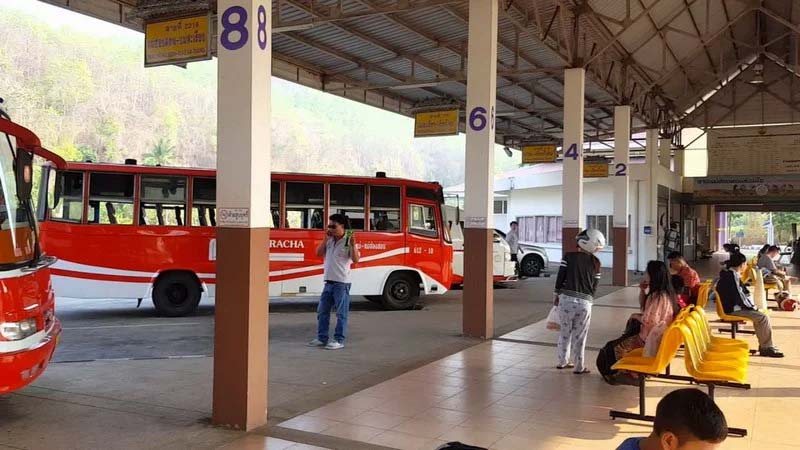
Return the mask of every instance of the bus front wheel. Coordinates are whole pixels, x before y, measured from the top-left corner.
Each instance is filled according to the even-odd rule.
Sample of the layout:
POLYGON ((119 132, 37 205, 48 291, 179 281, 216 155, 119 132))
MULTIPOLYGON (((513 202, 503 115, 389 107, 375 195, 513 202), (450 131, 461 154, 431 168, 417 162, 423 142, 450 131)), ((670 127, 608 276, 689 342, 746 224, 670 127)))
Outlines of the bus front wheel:
POLYGON ((192 274, 179 272, 163 274, 157 280, 153 289, 153 302, 156 309, 161 315, 169 317, 178 317, 188 315, 195 311, 201 299, 201 288, 197 280, 192 274))
POLYGON ((382 298, 382 303, 385 309, 390 310, 404 310, 412 308, 418 301, 420 290, 418 281, 412 275, 405 273, 395 273, 390 276, 384 287, 384 292, 382 298))

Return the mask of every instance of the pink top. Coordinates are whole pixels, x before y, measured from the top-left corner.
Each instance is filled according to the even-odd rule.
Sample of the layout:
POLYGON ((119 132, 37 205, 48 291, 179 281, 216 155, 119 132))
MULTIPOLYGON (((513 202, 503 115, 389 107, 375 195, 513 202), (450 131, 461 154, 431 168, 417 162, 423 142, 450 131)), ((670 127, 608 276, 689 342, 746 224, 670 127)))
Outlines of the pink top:
POLYGON ((667 294, 662 293, 649 296, 646 300, 642 320, 642 325, 640 333, 640 337, 643 341, 647 341, 648 336, 654 328, 664 328, 672 322, 674 317, 672 302, 667 294))

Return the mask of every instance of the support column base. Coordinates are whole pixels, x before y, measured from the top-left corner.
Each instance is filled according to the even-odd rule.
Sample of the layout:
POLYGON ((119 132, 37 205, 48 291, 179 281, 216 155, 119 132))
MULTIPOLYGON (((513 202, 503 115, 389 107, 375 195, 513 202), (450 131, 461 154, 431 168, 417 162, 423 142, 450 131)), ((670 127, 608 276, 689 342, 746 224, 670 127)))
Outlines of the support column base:
POLYGON ((613 255, 612 284, 615 286, 628 286, 628 227, 614 227, 613 232, 614 242, 613 255))
POLYGON ((493 338, 494 328, 493 303, 493 230, 486 229, 465 228, 464 233, 464 283, 462 309, 463 336, 487 339, 493 338))
POLYGON ((266 424, 267 414, 268 353, 268 302, 269 228, 217 228, 216 236, 218 249, 216 265, 217 279, 215 306, 215 322, 212 424, 219 426, 248 431, 266 424))
POLYGON ((575 237, 582 231, 580 228, 568 228, 564 227, 562 230, 562 256, 569 252, 575 251, 577 248, 575 237))

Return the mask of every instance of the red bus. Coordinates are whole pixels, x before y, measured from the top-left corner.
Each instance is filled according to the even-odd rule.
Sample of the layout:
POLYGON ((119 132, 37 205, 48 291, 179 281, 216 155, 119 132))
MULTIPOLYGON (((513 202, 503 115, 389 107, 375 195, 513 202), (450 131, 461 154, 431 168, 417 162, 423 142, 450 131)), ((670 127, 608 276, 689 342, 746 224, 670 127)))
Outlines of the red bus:
MULTIPOLYGON (((29 130, 16 124, 0 108, 0 395, 22 388, 35 380, 43 373, 54 353, 61 327, 54 314, 54 296, 48 266, 54 262, 54 258, 45 256, 40 249, 37 227, 31 200, 33 165, 33 154, 45 155, 50 153, 43 149, 37 136, 29 130)), ((59 157, 51 155, 56 162, 59 157)))
MULTIPOLYGON (((193 312, 203 296, 214 297, 216 246, 215 170, 138 165, 131 159, 124 164, 110 164, 69 162, 62 168, 46 165, 42 172, 39 213, 43 248, 59 259, 53 269, 54 285, 59 296, 80 298, 151 298, 160 315, 181 316, 193 312)), ((442 294, 451 284, 453 249, 442 215, 443 193, 440 184, 390 178, 379 172, 376 177, 360 177, 273 173, 271 180, 271 211, 269 296, 274 297, 317 296, 323 288, 322 260, 315 255, 314 248, 323 238, 328 215, 341 212, 349 217, 361 250, 361 262, 353 267, 352 295, 363 295, 389 309, 406 309, 415 306, 420 294, 442 294)))

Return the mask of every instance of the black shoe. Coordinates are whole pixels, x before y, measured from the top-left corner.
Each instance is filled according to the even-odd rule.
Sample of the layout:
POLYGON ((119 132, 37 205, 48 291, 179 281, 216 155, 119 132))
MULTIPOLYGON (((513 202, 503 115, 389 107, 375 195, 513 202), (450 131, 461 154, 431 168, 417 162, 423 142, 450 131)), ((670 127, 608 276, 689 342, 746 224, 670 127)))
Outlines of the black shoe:
POLYGON ((774 347, 770 347, 772 348, 768 348, 759 350, 759 355, 763 357, 779 358, 783 358, 784 354, 774 347))

